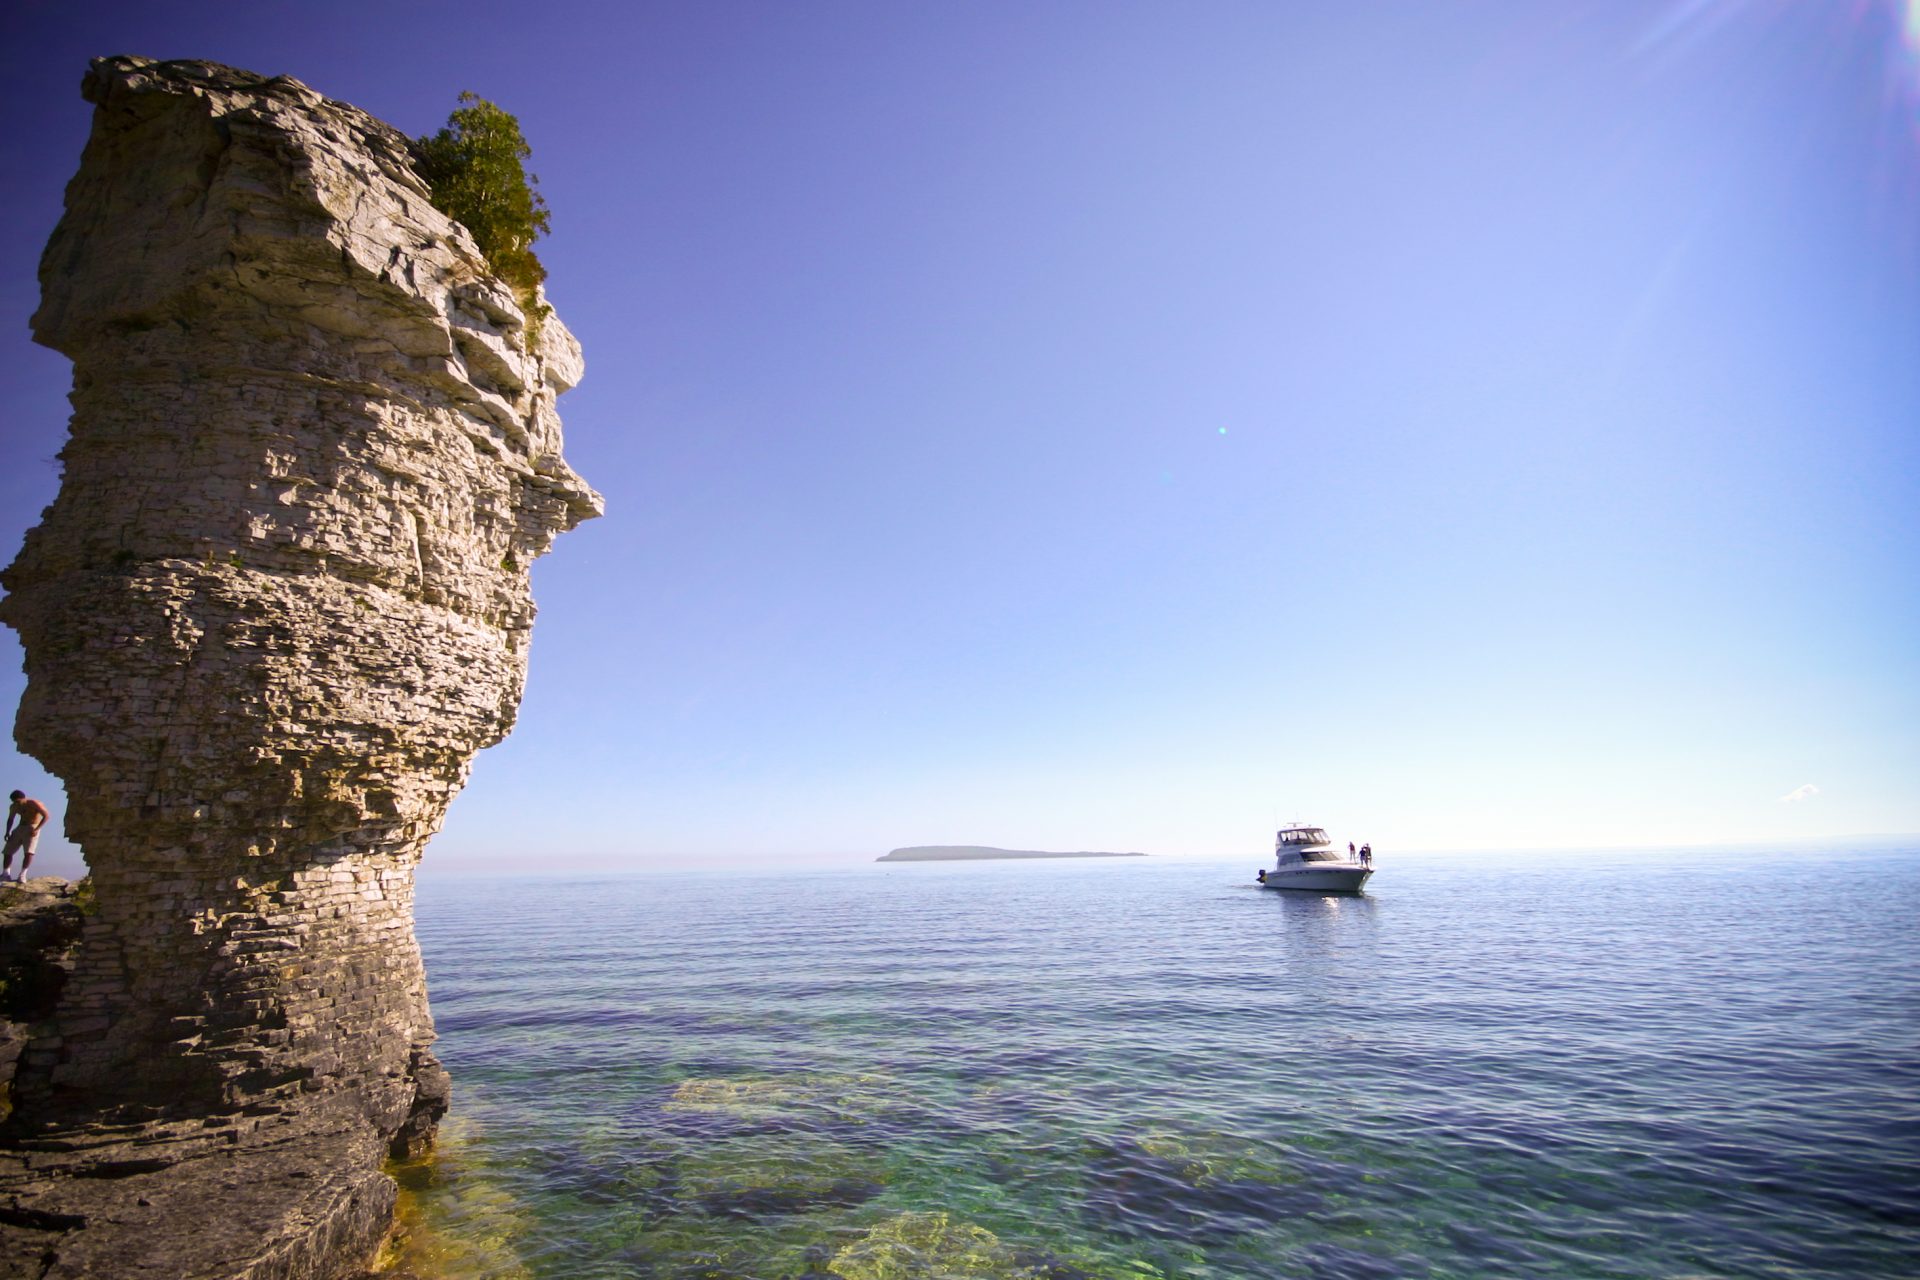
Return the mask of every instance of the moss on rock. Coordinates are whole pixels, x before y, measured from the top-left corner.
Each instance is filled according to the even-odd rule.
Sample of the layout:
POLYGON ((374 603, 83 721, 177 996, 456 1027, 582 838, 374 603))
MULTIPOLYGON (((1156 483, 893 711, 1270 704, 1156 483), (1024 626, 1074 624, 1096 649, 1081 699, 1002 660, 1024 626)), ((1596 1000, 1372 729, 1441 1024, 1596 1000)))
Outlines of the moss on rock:
POLYGON ((1022 1276, 1026 1273, 1010 1250, 992 1232, 972 1224, 952 1220, 945 1212, 907 1212, 874 1227, 864 1237, 838 1251, 828 1269, 845 1280, 930 1280, 935 1277, 969 1280, 1022 1276))
POLYGON ((758 1138, 712 1144, 674 1159, 672 1169, 678 1195, 709 1211, 744 1216, 799 1212, 831 1207, 852 1207, 879 1193, 885 1180, 884 1169, 875 1155, 842 1145, 814 1140, 767 1141, 758 1138))
POLYGON ((1253 1182, 1278 1186, 1299 1181, 1301 1176, 1267 1147, 1243 1138, 1215 1132, 1183 1132, 1171 1130, 1156 1130, 1143 1133, 1135 1140, 1141 1150, 1173 1167, 1182 1180, 1196 1187, 1229 1182, 1253 1182))
POLYGON ((718 1115, 744 1122, 864 1122, 896 1107, 892 1082, 883 1076, 862 1074, 796 1074, 792 1075, 691 1078, 680 1083, 662 1109, 669 1113, 718 1115))

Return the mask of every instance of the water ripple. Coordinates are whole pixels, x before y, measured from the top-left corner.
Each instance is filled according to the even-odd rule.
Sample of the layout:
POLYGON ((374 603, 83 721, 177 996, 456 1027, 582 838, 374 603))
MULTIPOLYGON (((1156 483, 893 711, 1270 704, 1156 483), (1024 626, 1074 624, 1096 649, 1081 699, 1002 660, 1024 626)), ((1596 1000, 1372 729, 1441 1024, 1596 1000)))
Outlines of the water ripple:
POLYGON ((877 1257, 919 1257, 932 1274, 1047 1280, 1201 1278, 1907 1277, 1920 1245, 1920 858, 1838 849, 1806 857, 1641 854, 1530 862, 1490 857, 1387 863, 1365 898, 1282 895, 1244 887, 1252 866, 973 864, 810 874, 422 881, 418 910, 445 1060, 458 1088, 440 1159, 409 1176, 414 1243, 400 1274, 471 1277, 828 1277, 877 1257))

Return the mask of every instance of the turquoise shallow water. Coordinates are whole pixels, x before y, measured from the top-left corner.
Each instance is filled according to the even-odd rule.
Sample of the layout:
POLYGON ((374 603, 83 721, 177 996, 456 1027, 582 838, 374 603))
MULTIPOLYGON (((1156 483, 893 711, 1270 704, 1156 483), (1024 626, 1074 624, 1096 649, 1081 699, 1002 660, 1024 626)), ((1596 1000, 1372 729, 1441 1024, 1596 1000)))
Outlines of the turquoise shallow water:
POLYGON ((1128 861, 887 865, 819 873, 422 880, 417 918, 456 1105, 437 1161, 410 1174, 412 1236, 401 1270, 464 1277, 1146 1277, 1912 1277, 1920 1264, 1920 852, 1384 857, 1365 897, 1278 894, 1251 886, 1255 865, 1128 861))

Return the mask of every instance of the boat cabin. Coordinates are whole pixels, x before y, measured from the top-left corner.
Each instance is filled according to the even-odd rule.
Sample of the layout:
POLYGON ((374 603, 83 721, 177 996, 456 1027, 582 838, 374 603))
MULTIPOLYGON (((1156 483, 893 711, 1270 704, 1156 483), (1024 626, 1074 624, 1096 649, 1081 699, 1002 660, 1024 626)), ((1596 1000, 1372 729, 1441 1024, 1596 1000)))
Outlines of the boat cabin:
POLYGON ((1342 862, 1346 860, 1343 853, 1334 849, 1324 829, 1314 827, 1293 826, 1280 829, 1276 837, 1276 855, 1279 862, 1342 862))

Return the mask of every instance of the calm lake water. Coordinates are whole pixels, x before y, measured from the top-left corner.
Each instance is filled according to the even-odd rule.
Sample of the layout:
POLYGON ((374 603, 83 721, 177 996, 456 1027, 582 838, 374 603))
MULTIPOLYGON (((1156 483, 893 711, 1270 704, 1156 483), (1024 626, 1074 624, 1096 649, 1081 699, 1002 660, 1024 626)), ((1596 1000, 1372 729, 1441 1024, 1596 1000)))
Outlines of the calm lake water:
POLYGON ((1384 856, 1365 897, 1280 894, 1251 885, 1258 859, 875 865, 850 871, 539 879, 424 878, 417 916, 455 1102, 436 1161, 405 1172, 410 1233, 398 1270, 423 1277, 1141 1278, 1166 1277, 1913 1277, 1920 1255, 1920 850, 1815 852, 1384 856))

